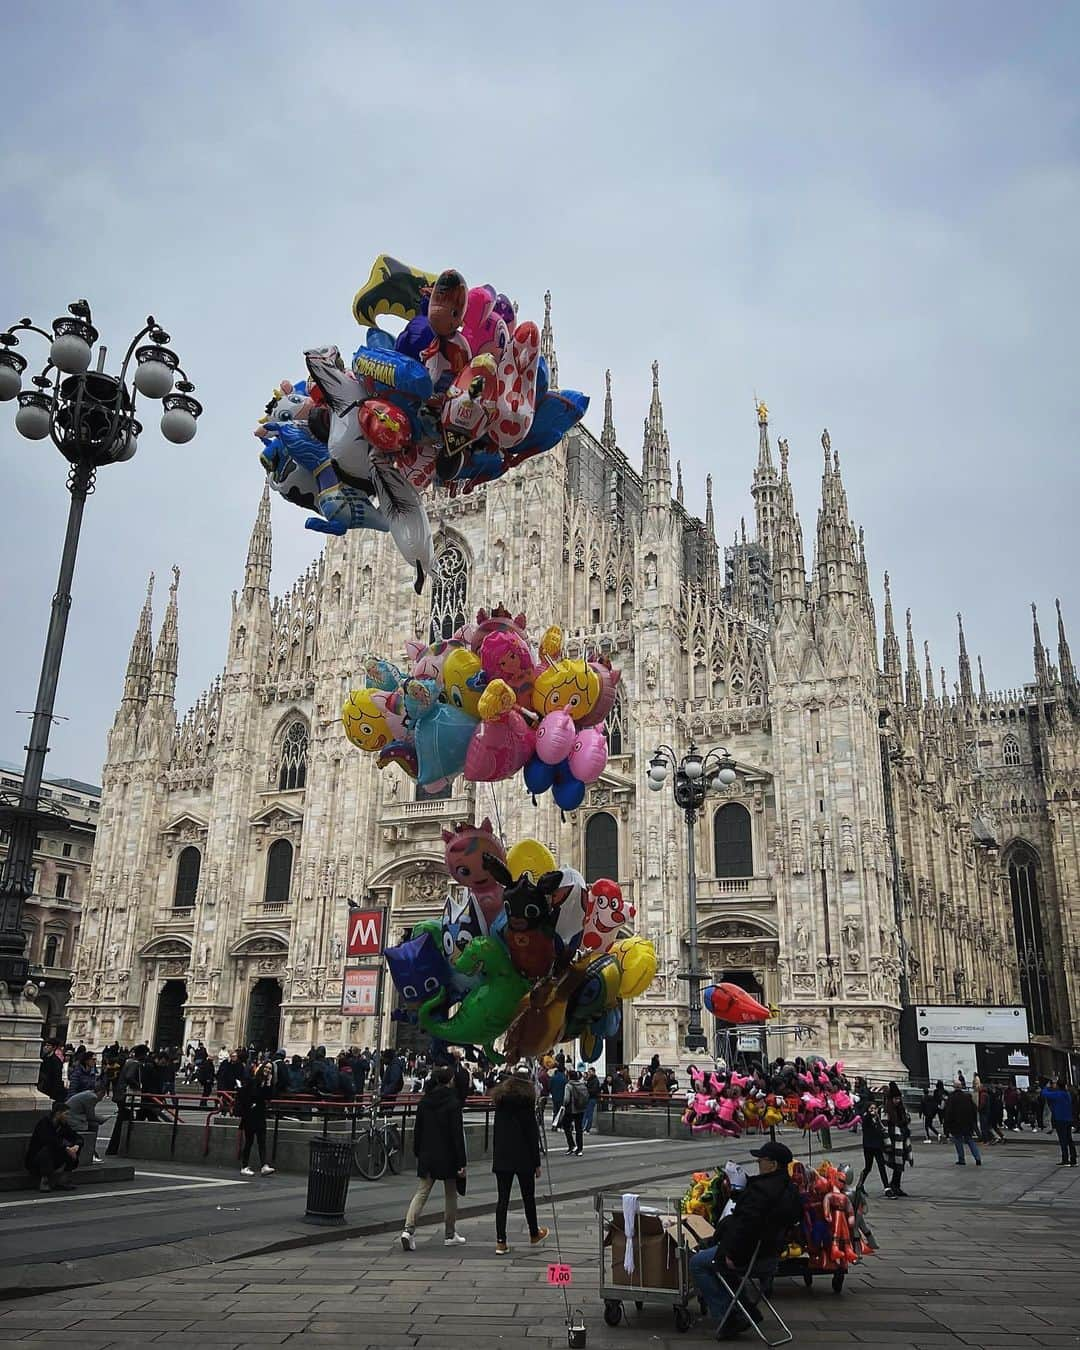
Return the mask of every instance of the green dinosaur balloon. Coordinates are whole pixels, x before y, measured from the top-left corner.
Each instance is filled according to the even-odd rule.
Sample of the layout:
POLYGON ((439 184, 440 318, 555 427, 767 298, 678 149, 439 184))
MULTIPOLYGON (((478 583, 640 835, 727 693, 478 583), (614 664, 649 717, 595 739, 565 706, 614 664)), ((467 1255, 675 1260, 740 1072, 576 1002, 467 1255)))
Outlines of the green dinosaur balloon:
POLYGON ((435 1015, 445 1000, 442 992, 420 1005, 417 1022, 422 1031, 446 1042, 482 1045, 489 1058, 496 1063, 502 1063, 502 1057, 493 1050, 493 1041, 504 1032, 515 1016, 519 1004, 531 983, 514 969, 506 948, 496 937, 475 936, 453 964, 459 974, 470 975, 480 970, 485 982, 467 994, 453 1015, 444 1019, 435 1015))

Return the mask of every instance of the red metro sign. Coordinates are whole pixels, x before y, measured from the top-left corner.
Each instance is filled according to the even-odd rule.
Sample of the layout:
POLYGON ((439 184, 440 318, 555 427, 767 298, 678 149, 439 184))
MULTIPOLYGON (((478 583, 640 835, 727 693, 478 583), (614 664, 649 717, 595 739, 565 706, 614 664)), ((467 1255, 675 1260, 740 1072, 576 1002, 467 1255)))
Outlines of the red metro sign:
POLYGON ((382 952, 384 931, 385 911, 381 909, 354 910, 349 914, 346 950, 348 957, 379 956, 382 952))

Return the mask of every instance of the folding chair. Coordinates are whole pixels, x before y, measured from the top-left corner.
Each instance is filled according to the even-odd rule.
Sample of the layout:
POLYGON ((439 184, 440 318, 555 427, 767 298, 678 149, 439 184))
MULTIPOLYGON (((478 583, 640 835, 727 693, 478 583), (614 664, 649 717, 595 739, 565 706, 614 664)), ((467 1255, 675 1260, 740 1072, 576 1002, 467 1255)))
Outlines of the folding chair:
POLYGON ((751 1328, 763 1343, 770 1348, 783 1345, 793 1340, 793 1334, 765 1293, 765 1284, 770 1287, 778 1266, 778 1257, 772 1256, 760 1259, 761 1244, 760 1240, 754 1250, 751 1260, 734 1288, 731 1282, 736 1272, 729 1273, 721 1266, 716 1266, 716 1275, 732 1299, 717 1327, 718 1334, 736 1308, 741 1313, 751 1328), (771 1341, 748 1311, 751 1306, 758 1307, 763 1304, 769 1310, 783 1334, 771 1341), (748 1289, 758 1296, 753 1302, 743 1302, 743 1293, 748 1289))

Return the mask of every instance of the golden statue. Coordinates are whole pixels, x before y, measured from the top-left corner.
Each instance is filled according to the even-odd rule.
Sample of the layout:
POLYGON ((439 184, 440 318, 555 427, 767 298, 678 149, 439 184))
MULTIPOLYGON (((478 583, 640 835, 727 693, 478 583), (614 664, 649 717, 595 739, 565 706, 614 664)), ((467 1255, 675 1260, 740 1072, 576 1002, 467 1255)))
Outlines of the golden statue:
POLYGON ((768 409, 766 404, 762 401, 757 401, 757 410, 758 422, 762 425, 767 423, 768 419, 768 409))

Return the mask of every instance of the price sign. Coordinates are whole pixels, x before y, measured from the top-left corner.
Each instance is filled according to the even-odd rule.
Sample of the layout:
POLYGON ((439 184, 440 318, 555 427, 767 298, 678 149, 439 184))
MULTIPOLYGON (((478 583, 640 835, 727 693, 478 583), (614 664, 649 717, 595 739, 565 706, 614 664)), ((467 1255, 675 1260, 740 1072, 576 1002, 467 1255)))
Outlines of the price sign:
POLYGON ((547 1281, 549 1285, 566 1287, 572 1283, 572 1268, 568 1265, 555 1263, 547 1266, 547 1281))

